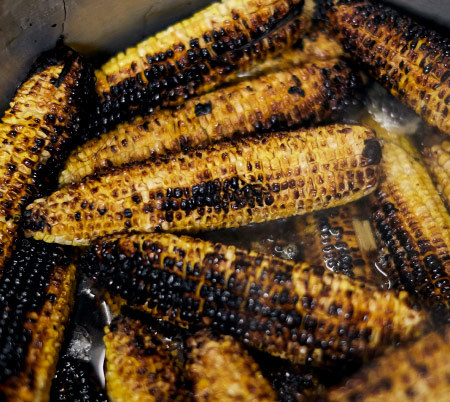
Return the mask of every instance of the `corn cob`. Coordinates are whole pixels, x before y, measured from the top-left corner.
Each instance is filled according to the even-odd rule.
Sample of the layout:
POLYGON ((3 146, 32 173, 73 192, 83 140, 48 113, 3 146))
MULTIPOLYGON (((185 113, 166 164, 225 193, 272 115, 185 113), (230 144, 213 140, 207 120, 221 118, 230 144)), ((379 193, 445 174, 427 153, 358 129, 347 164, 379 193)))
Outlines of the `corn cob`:
POLYGON ((137 114, 147 114, 160 105, 175 104, 194 94, 199 95, 210 91, 221 83, 231 74, 248 68, 255 63, 280 54, 296 42, 309 27, 315 6, 314 0, 225 0, 213 4, 186 20, 172 26, 109 60, 101 69, 96 71, 97 91, 100 97, 100 103, 92 118, 91 135, 100 133, 118 122, 122 122, 137 114))
POLYGON ((55 377, 52 382, 50 401, 53 402, 108 402, 105 392, 95 380, 95 375, 91 363, 74 357, 66 352, 59 360, 55 377))
POLYGON ((187 370, 193 384, 194 397, 197 402, 223 402, 246 401, 276 401, 275 392, 263 376, 258 365, 238 341, 228 335, 213 336, 209 331, 203 330, 190 337, 187 342, 189 348, 187 370))
POLYGON ((292 48, 286 49, 282 54, 277 57, 267 59, 263 62, 252 65, 250 69, 237 73, 239 74, 228 76, 223 83, 229 84, 233 84, 243 79, 254 78, 260 75, 279 71, 281 70, 312 63, 339 58, 344 55, 343 49, 338 40, 331 37, 326 33, 319 30, 314 30, 307 33, 301 38, 297 42, 292 48))
POLYGON ((101 175, 87 178, 78 184, 61 189, 45 199, 36 200, 25 213, 27 234, 37 239, 64 244, 87 245, 93 238, 119 232, 136 231, 152 232, 156 230, 192 232, 217 228, 234 227, 301 214, 322 208, 336 206, 359 198, 371 192, 377 184, 377 166, 381 157, 380 147, 372 132, 360 126, 335 125, 285 134, 276 134, 263 138, 250 138, 235 144, 225 143, 173 157, 134 165, 121 169, 113 169, 101 175))
POLYGON ((377 201, 374 211, 373 218, 384 242, 390 252, 394 257, 394 262, 405 288, 420 298, 423 303, 441 315, 441 310, 447 317, 450 294, 450 253, 449 249, 450 235, 450 218, 445 207, 424 166, 400 146, 390 142, 386 141, 383 150, 383 158, 382 167, 385 178, 376 194, 377 201))
POLYGON ((15 401, 49 401, 51 381, 55 372, 58 357, 74 297, 76 284, 75 269, 61 247, 47 245, 24 239, 19 244, 4 270, 4 274, 0 281, 0 400, 15 401))
POLYGON ((436 185, 438 191, 446 204, 447 208, 450 208, 450 142, 446 140, 440 140, 433 144, 423 150, 424 154, 424 161, 433 180, 436 185))
POLYGON ((410 345, 391 351, 373 362, 346 382, 343 386, 332 389, 329 393, 329 402, 359 401, 364 402, 387 401, 398 401, 423 402, 444 401, 448 400, 450 389, 449 381, 450 375, 450 365, 448 357, 450 353, 450 334, 448 330, 444 336, 434 332, 428 334, 410 345))
POLYGON ((421 116, 430 124, 450 135, 450 118, 449 113, 450 93, 449 87, 450 69, 450 48, 448 40, 439 36, 436 32, 426 29, 409 18, 382 4, 367 2, 334 1, 335 5, 328 13, 331 29, 342 41, 345 49, 366 67, 369 73, 395 96, 421 116))
POLYGON ((305 263, 295 264, 289 261, 245 251, 229 246, 167 234, 151 234, 101 240, 83 257, 83 267, 89 276, 96 279, 113 296, 122 298, 121 302, 152 315, 189 328, 207 325, 221 333, 226 332, 239 337, 248 345, 282 358, 290 359, 294 363, 309 363, 319 366, 341 364, 346 361, 356 361, 373 354, 392 342, 417 336, 424 322, 424 315, 408 306, 407 294, 382 291, 342 275, 310 267, 305 263))
POLYGON ((386 270, 385 266, 391 262, 383 255, 383 250, 378 243, 369 220, 370 212, 362 205, 356 203, 307 215, 297 220, 297 232, 304 251, 304 260, 314 266, 321 266, 334 272, 341 273, 353 278, 376 285, 381 285, 384 280, 379 269, 386 270))
POLYGON ((88 98, 89 84, 93 84, 90 69, 78 54, 66 47, 59 45, 55 50, 45 53, 37 59, 24 83, 18 88, 10 108, 5 113, 0 124, 0 164, 1 168, 0 175, 0 276, 5 261, 11 254, 18 224, 23 208, 29 198, 45 189, 39 185, 50 186, 41 180, 63 160, 69 140, 80 127, 78 115, 78 106, 83 105, 88 98))
POLYGON ((177 153, 189 147, 196 147, 214 143, 219 140, 242 137, 250 133, 286 129, 301 125, 317 123, 330 116, 332 112, 340 108, 351 96, 356 83, 356 78, 342 61, 333 60, 294 68, 258 78, 187 101, 181 110, 164 110, 150 116, 137 118, 131 122, 123 124, 110 132, 87 142, 73 151, 66 162, 64 170, 60 173, 59 184, 63 185, 79 180, 99 169, 112 166, 119 166, 129 162, 141 161, 162 153, 177 153))
POLYGON ((189 400, 189 393, 185 388, 185 381, 183 367, 184 362, 181 349, 177 343, 167 339, 161 334, 144 325, 138 320, 119 316, 114 319, 109 328, 107 326, 104 340, 106 347, 106 385, 108 396, 110 402, 127 401, 172 401, 177 400, 184 401, 189 400))

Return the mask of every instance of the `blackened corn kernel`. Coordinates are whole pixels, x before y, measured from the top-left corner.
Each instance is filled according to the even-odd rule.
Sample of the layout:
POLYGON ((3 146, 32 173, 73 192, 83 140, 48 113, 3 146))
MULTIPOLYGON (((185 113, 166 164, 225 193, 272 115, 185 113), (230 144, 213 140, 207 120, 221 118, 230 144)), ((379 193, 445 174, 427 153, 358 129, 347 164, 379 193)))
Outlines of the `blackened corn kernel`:
POLYGON ((397 349, 388 350, 385 355, 377 359, 345 382, 342 386, 331 389, 328 394, 329 402, 374 401, 398 401, 405 400, 413 402, 432 401, 443 401, 448 398, 450 387, 449 381, 450 375, 450 365, 448 357, 450 350, 449 343, 450 339, 448 329, 444 335, 434 332, 430 333, 413 343, 397 349))
POLYGON ((386 346, 403 339, 413 338, 420 334, 425 319, 423 314, 409 306, 407 294, 383 291, 341 275, 319 269, 314 269, 303 263, 296 264, 284 260, 205 241, 165 234, 152 234, 99 240, 83 258, 83 266, 89 276, 97 279, 120 304, 126 303, 130 306, 182 326, 193 327, 206 325, 221 333, 228 333, 241 339, 250 346, 297 363, 327 366, 359 361, 381 351, 386 346))
POLYGON ((11 401, 46 401, 49 397, 51 381, 54 374, 65 329, 73 302, 76 284, 75 267, 70 261, 63 247, 22 239, 5 267, 0 283, 0 399, 11 401))
POLYGON ((238 400, 242 401, 267 402, 276 400, 276 396, 268 381, 264 378, 258 365, 238 341, 228 335, 214 335, 206 329, 193 334, 187 341, 188 351, 187 371, 192 383, 195 401, 202 402, 233 402, 238 400))
POLYGON ((19 220, 24 206, 34 197, 48 192, 55 183, 55 170, 67 155, 68 146, 81 129, 80 112, 86 108, 90 98, 89 90, 93 92, 93 82, 92 71, 83 58, 71 49, 59 44, 55 49, 41 55, 32 66, 28 76, 17 90, 10 107, 5 113, 0 124, 0 165, 2 169, 0 177, 0 275, 6 260, 11 254, 19 220))
POLYGON ((97 115, 91 116, 92 126, 91 134, 100 133, 115 124, 123 121, 136 114, 147 114, 158 106, 183 101, 188 97, 208 92, 224 81, 227 77, 269 57, 278 55, 300 38, 309 26, 315 3, 311 0, 278 0, 272 1, 264 0, 257 3, 247 0, 225 0, 213 4, 189 18, 149 38, 111 59, 96 72, 97 89, 100 99, 100 104, 97 115), (232 12, 239 17, 232 24, 232 12), (274 19, 273 24, 267 25, 270 18, 274 19), (196 47, 190 47, 194 40, 196 47))
POLYGON ((361 126, 333 125, 294 132, 243 139, 239 142, 223 143, 173 156, 166 156, 150 161, 132 164, 121 169, 115 168, 86 178, 78 184, 65 187, 45 199, 39 199, 29 206, 24 224, 27 230, 27 235, 50 242, 79 245, 87 244, 96 237, 133 230, 142 232, 169 231, 197 232, 201 230, 242 226, 250 223, 277 219, 343 204, 358 199, 374 190, 378 180, 378 164, 381 154, 381 149, 372 131, 361 126), (173 204, 175 188, 183 189, 184 195, 173 204), (125 217, 123 211, 128 208, 132 211, 132 218, 125 217), (135 194, 143 201, 135 204, 135 194), (369 157, 364 156, 370 147, 369 157), (82 209, 84 203, 91 207, 82 209))
POLYGON ((128 317, 117 316, 105 330, 106 334, 104 338, 106 349, 106 388, 108 396, 110 402, 121 401, 137 401, 141 402, 166 401, 187 401, 191 400, 190 392, 186 388, 186 376, 184 366, 184 357, 180 344, 167 338, 161 333, 139 321, 128 317))
POLYGON ((53 379, 50 397, 51 402, 108 402, 106 394, 100 385, 95 379, 95 374, 91 363, 72 356, 66 352, 59 360, 55 378, 53 379))
POLYGON ((198 97, 188 101, 178 110, 163 110, 146 117, 139 117, 131 122, 120 125, 115 129, 82 145, 73 151, 65 163, 65 169, 60 173, 59 184, 64 185, 75 182, 99 169, 147 159, 163 153, 177 153, 189 147, 203 146, 225 139, 238 138, 255 132, 255 123, 261 123, 261 131, 277 131, 290 129, 305 125, 316 124, 329 117, 331 113, 341 110, 349 99, 353 97, 357 78, 342 61, 330 60, 288 69, 284 71, 273 73, 198 97), (333 100, 329 100, 327 94, 330 88, 337 93, 333 100), (326 78, 321 71, 326 67, 331 71, 326 78))
POLYGON ((450 302, 450 218, 443 202, 423 164, 412 156, 400 146, 386 141, 383 150, 383 158, 382 167, 385 178, 376 194, 377 201, 373 213, 373 219, 382 239, 389 251, 393 256, 393 260, 405 289, 409 291, 414 295, 425 305, 431 308, 439 320, 448 318, 450 302))
POLYGON ((448 83, 450 68, 450 49, 448 41, 433 31, 425 28, 411 19, 380 3, 364 1, 338 2, 328 13, 331 30, 340 37, 346 50, 356 59, 367 68, 368 72, 394 95, 420 115, 430 124, 450 135, 450 119, 447 99, 450 95, 448 83))

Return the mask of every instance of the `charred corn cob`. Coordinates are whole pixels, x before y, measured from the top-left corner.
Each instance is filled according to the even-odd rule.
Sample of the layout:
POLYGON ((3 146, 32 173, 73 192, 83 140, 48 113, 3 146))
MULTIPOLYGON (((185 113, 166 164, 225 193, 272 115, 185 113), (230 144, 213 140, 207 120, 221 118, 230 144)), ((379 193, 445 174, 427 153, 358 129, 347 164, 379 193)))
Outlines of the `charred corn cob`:
POLYGON ((95 380, 95 375, 91 363, 76 358, 66 353, 59 360, 55 377, 52 382, 50 402, 108 402, 105 392, 95 380))
POLYGON ((304 251, 303 255, 305 260, 313 266, 321 266, 331 271, 344 274, 357 279, 377 285, 382 284, 383 278, 379 269, 383 270, 390 261, 384 257, 383 252, 373 232, 369 218, 371 210, 366 210, 361 204, 352 204, 307 215, 297 221, 297 232, 304 251))
POLYGON ((183 370, 184 359, 179 345, 143 324, 138 320, 120 316, 115 318, 106 332, 104 339, 106 347, 106 386, 109 402, 128 401, 137 401, 141 402, 152 401, 172 401, 177 400, 184 401, 189 400, 189 393, 185 388, 185 376, 183 370))
POLYGON ((168 28, 164 31, 117 55, 96 71, 97 91, 101 98, 95 114, 92 118, 92 134, 99 133, 114 124, 123 121, 136 114, 146 114, 156 106, 179 101, 192 95, 208 92, 226 79, 230 74, 247 68, 255 63, 280 54, 299 39, 309 26, 315 5, 313 0, 224 0, 213 4, 188 19, 168 28))
POLYGON ((437 312, 443 311, 447 317, 450 295, 450 253, 449 249, 450 235, 450 218, 445 207, 424 166, 400 146, 386 141, 383 150, 383 160, 382 164, 384 179, 376 195, 377 201, 374 211, 373 217, 382 238, 391 254, 405 288, 420 298, 422 302, 437 312))
POLYGON ((241 137, 253 132, 280 130, 302 125, 320 122, 342 106, 350 97, 356 84, 356 78, 344 63, 335 60, 293 68, 258 78, 187 101, 181 110, 163 110, 158 113, 120 125, 113 131, 91 140, 74 150, 69 157, 59 178, 60 185, 75 182, 101 168, 112 166, 119 166, 128 162, 141 161, 162 153, 177 153, 188 147, 204 146, 226 138, 241 137))
POLYGON ((449 114, 450 92, 449 88, 450 70, 450 47, 448 41, 432 31, 426 29, 409 18, 384 5, 363 1, 335 1, 335 5, 328 13, 331 29, 342 39, 345 49, 366 67, 371 75, 404 103, 412 108, 430 124, 450 135, 450 118, 449 114))
POLYGON ((21 241, 5 268, 3 276, 0 280, 0 400, 11 401, 48 401, 51 383, 56 367, 65 329, 73 302, 76 284, 75 267, 66 256, 64 250, 58 246, 51 246, 25 239, 21 241))
POLYGON ((93 84, 90 69, 78 54, 66 47, 59 45, 56 49, 44 54, 37 59, 24 83, 19 87, 9 109, 5 113, 0 124, 0 242, 0 274, 6 259, 11 255, 19 218, 28 198, 43 190, 43 178, 56 168, 66 155, 67 143, 80 127, 78 112, 79 106, 88 100, 89 83, 93 84))
POLYGON ((262 138, 250 138, 235 144, 225 143, 173 157, 111 170, 95 177, 88 177, 79 184, 61 189, 45 199, 38 199, 25 211, 27 234, 46 241, 64 244, 85 245, 93 238, 119 232, 134 231, 152 232, 156 230, 193 232, 217 228, 233 227, 305 213, 313 210, 340 205, 359 198, 373 190, 378 178, 377 167, 381 157, 380 147, 372 132, 360 126, 335 125, 262 138))
POLYGON ((238 73, 237 76, 232 75, 225 79, 225 83, 230 84, 243 79, 254 78, 262 74, 266 74, 306 64, 338 58, 344 55, 343 49, 338 40, 331 37, 326 33, 318 30, 306 33, 292 48, 286 49, 282 54, 277 57, 267 59, 266 61, 252 65, 250 69, 238 73))
POLYGON ((424 160, 427 166, 429 172, 439 192, 446 204, 448 209, 450 206, 450 142, 446 140, 441 140, 424 149, 424 160))
POLYGON ((198 402, 219 402, 250 401, 254 402, 263 401, 276 401, 276 396, 274 391, 262 374, 258 365, 238 341, 228 335, 213 336, 209 331, 202 330, 186 340, 189 348, 187 370, 193 384, 194 399, 198 402))
POLYGON ((381 291, 345 276, 310 267, 305 263, 295 264, 289 261, 245 251, 229 246, 167 234, 151 234, 101 240, 85 255, 82 264, 88 275, 94 278, 114 296, 118 296, 130 306, 182 326, 193 327, 207 325, 221 333, 226 332, 239 337, 249 345, 276 356, 288 359, 295 363, 311 363, 318 366, 341 364, 345 361, 357 361, 379 351, 391 342, 415 337, 420 333, 425 316, 408 305, 407 294, 381 291))
POLYGON ((434 402, 448 400, 450 389, 449 379, 450 375, 450 365, 448 357, 450 353, 450 334, 448 330, 444 336, 434 332, 427 335, 410 345, 391 351, 373 362, 367 367, 346 382, 343 386, 332 389, 329 393, 329 402, 359 401, 363 402, 388 401, 434 402))

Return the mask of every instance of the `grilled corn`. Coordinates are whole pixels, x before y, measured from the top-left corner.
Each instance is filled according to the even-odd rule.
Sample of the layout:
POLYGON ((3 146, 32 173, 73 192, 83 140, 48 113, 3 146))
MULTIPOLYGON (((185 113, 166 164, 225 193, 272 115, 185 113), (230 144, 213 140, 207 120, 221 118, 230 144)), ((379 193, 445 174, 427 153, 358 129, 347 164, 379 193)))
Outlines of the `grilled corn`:
POLYGON ((386 141, 383 150, 383 160, 382 164, 384 179, 376 195, 377 201, 374 211, 373 218, 384 242, 390 252, 394 257, 394 262, 405 288, 421 299, 424 304, 430 307, 442 317, 441 311, 447 317, 450 294, 450 254, 449 250, 450 234, 450 218, 445 207, 424 166, 399 145, 386 141))
POLYGON ((332 389, 329 393, 329 402, 359 401, 363 402, 392 401, 429 402, 448 400, 450 391, 450 365, 448 357, 450 353, 450 334, 448 329, 445 336, 435 333, 431 333, 410 345, 391 351, 373 362, 346 382, 343 386, 332 389))
POLYGON ((74 357, 66 352, 59 360, 55 377, 52 382, 50 401, 53 402, 108 402, 105 392, 95 380, 95 374, 91 363, 74 357))
POLYGON ((364 65, 372 76, 403 102, 412 108, 430 124, 450 135, 450 118, 449 114, 450 92, 449 88, 450 70, 450 49, 448 41, 432 31, 426 29, 409 18, 384 5, 363 1, 334 1, 334 5, 328 13, 331 31, 342 39, 345 50, 364 65))
POLYGON ((187 343, 189 348, 187 370, 193 384, 194 397, 197 402, 224 402, 245 401, 252 402, 276 400, 275 392, 263 376, 257 364, 239 342, 228 335, 215 336, 207 331, 200 331, 188 339, 187 343))
POLYGON ((51 381, 54 375, 66 325, 68 322, 76 288, 75 267, 70 261, 61 247, 48 245, 24 239, 20 241, 16 250, 5 268, 3 276, 0 281, 0 400, 11 401, 49 401, 51 381))
POLYGON ((45 53, 37 59, 24 83, 19 87, 9 109, 5 113, 0 124, 0 243, 0 276, 5 261, 11 254, 19 220, 23 209, 28 199, 43 191, 51 184, 45 182, 44 178, 57 167, 66 155, 68 143, 80 128, 79 115, 80 107, 89 101, 89 87, 93 82, 90 69, 78 54, 66 47, 59 45, 55 50, 45 53))
POLYGON ((141 161, 162 153, 177 153, 189 147, 195 147, 210 144, 225 138, 241 137, 253 132, 271 131, 320 122, 342 106, 351 96, 356 83, 356 78, 344 63, 334 60, 293 68, 258 78, 187 101, 181 110, 164 110, 144 118, 140 117, 131 122, 120 125, 113 131, 91 140, 74 150, 69 157, 59 178, 60 185, 75 182, 101 168, 120 165, 135 161, 141 161))
POLYGON ((319 367, 340 364, 346 361, 357 361, 380 351, 385 346, 402 339, 413 338, 420 334, 425 321, 424 314, 409 307, 406 292, 382 291, 344 276, 320 269, 312 269, 305 263, 295 264, 289 261, 245 251, 229 246, 167 234, 151 234, 101 240, 84 256, 82 264, 87 274, 95 279, 115 297, 119 297, 130 306, 181 326, 193 327, 207 325, 221 333, 226 332, 241 338, 246 344, 276 356, 289 359, 294 363, 311 363, 319 367))
POLYGON ((177 156, 134 165, 121 169, 113 169, 101 175, 87 178, 77 185, 64 188, 43 199, 38 199, 28 207, 24 224, 28 236, 63 244, 86 245, 95 237, 132 230, 150 232, 157 230, 194 232, 216 228, 234 227, 301 214, 322 208, 340 205, 359 198, 371 192, 377 184, 377 167, 381 157, 380 147, 372 132, 360 126, 336 125, 284 134, 274 134, 269 137, 247 139, 235 144, 225 143, 177 156))
POLYGON ((383 280, 380 270, 390 269, 385 265, 390 265, 390 260, 386 258, 386 254, 377 242, 377 237, 373 232, 369 218, 371 210, 366 210, 363 205, 353 203, 349 205, 318 212, 301 217, 296 223, 298 236, 304 250, 304 260, 314 266, 321 266, 334 272, 341 273, 357 279, 377 285, 382 284, 383 280))
POLYGON ((450 208, 450 142, 446 140, 441 140, 424 149, 424 161, 426 164, 429 172, 436 186, 438 191, 445 202, 448 209, 450 208))
POLYGON ((124 120, 135 114, 146 114, 156 106, 177 102, 194 94, 198 95, 209 91, 225 80, 229 75, 247 68, 258 61, 262 61, 269 57, 278 55, 295 43, 309 27, 315 7, 314 0, 225 0, 213 4, 189 18, 143 41, 134 48, 130 48, 111 59, 96 72, 97 84, 97 91, 100 97, 100 104, 92 118, 91 134, 101 133, 104 129, 124 120))
POLYGON ((106 347, 106 386, 109 402, 130 401, 148 402, 177 401, 184 401, 189 400, 189 393, 185 388, 185 381, 183 369, 184 362, 181 349, 177 343, 166 338, 161 334, 144 325, 140 321, 118 315, 113 321, 110 326, 106 328, 106 334, 104 340, 106 347))

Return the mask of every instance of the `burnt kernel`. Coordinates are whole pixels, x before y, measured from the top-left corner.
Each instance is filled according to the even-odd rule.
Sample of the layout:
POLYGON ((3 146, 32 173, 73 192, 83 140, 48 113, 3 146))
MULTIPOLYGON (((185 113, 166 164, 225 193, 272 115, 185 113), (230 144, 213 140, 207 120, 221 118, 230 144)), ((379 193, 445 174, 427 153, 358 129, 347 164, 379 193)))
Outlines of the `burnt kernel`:
POLYGON ((292 95, 298 95, 302 97, 305 97, 305 91, 302 89, 296 86, 292 86, 288 89, 288 93, 292 95))
POLYGON ((78 212, 77 211, 74 215, 75 220, 77 221, 81 221, 81 214, 78 212))
POLYGON ((199 39, 195 38, 197 39, 191 39, 190 42, 190 47, 194 49, 195 48, 199 48, 199 39))
POLYGON ((198 117, 210 114, 212 113, 212 107, 211 102, 207 102, 203 104, 200 103, 195 105, 195 113, 197 117, 198 117))
POLYGON ((56 122, 56 118, 54 114, 46 114, 44 118, 47 123, 54 124, 56 122))
POLYGON ((279 183, 275 183, 273 184, 272 185, 272 191, 276 193, 280 192, 280 185, 279 183))
POLYGON ((182 189, 178 187, 176 188, 175 188, 173 192, 173 196, 176 198, 181 198, 183 194, 182 189))
POLYGON ((442 75, 440 79, 441 83, 444 83, 450 76, 450 70, 448 70, 443 74, 442 75))
POLYGON ((126 208, 125 210, 124 208, 123 214, 125 218, 131 218, 133 215, 131 209, 126 208))
POLYGON ((169 222, 173 222, 174 216, 173 212, 169 211, 167 211, 165 215, 166 221, 169 222))
POLYGON ((434 64, 430 63, 429 64, 423 67, 423 73, 426 74, 430 73, 432 69, 433 65, 434 64))
POLYGON ((370 139, 364 141, 365 147, 362 154, 364 157, 368 159, 368 163, 372 165, 377 165, 380 163, 382 155, 381 147, 379 143, 376 139, 370 139))
POLYGON ((265 204, 269 206, 273 204, 275 200, 274 201, 274 197, 270 194, 266 194, 268 195, 265 195, 264 200, 265 204))

